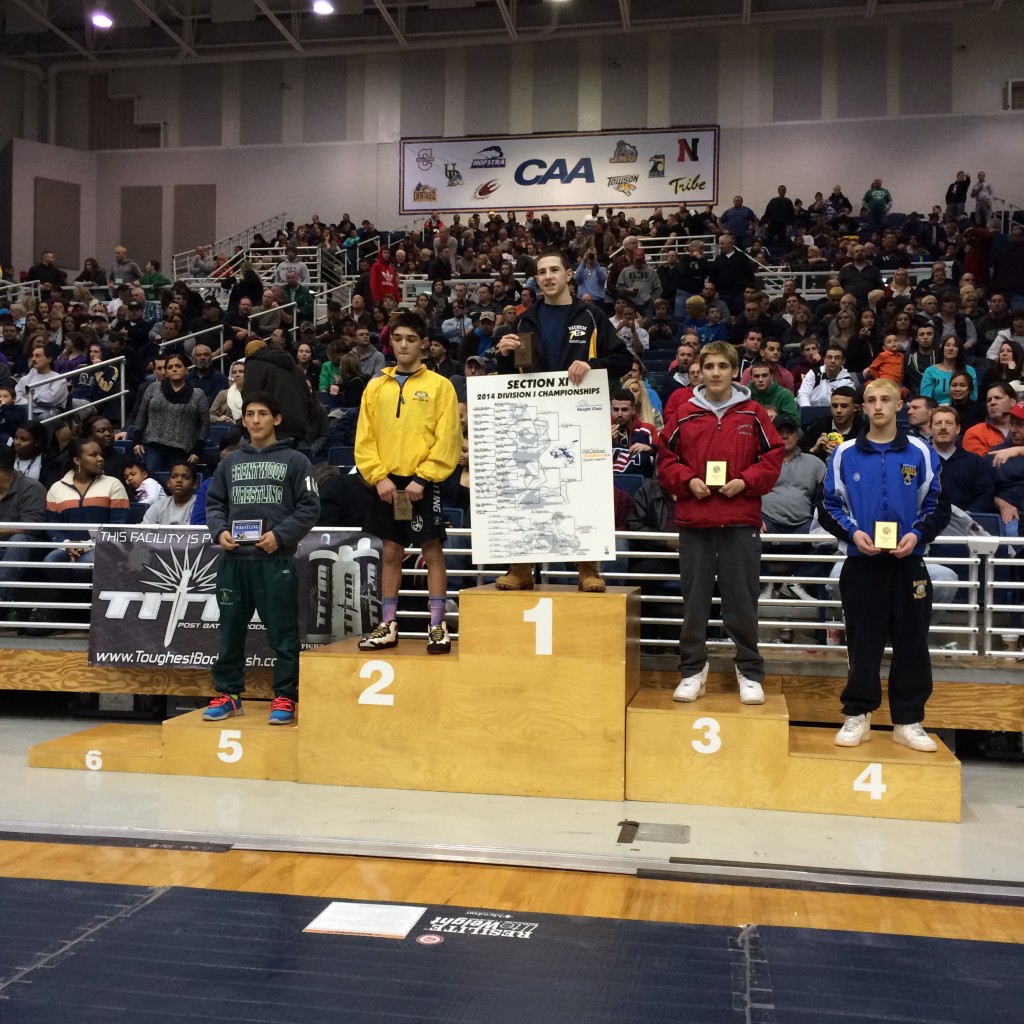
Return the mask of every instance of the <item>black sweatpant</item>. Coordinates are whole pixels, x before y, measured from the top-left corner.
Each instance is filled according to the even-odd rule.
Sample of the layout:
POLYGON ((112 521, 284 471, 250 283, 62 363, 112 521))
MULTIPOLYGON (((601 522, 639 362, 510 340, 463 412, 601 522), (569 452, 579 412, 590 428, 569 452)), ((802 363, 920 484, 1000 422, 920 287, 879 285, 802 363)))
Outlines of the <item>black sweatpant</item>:
POLYGON ((736 647, 735 663, 746 678, 759 682, 764 680, 764 662, 758 650, 758 625, 757 612, 761 547, 760 533, 757 528, 748 525, 680 530, 680 580, 684 606, 684 618, 680 639, 680 670, 683 676, 693 675, 701 670, 707 659, 707 629, 716 578, 719 585, 723 626, 736 647))
POLYGON ((893 651, 889 675, 889 704, 893 724, 908 724, 923 721, 926 702, 932 691, 931 663, 928 648, 928 633, 932 603, 932 586, 923 558, 913 555, 900 559, 884 553, 873 557, 850 556, 846 559, 840 574, 840 592, 845 621, 849 662, 848 682, 841 696, 844 715, 859 715, 875 711, 881 704, 880 667, 885 645, 890 641, 893 651))

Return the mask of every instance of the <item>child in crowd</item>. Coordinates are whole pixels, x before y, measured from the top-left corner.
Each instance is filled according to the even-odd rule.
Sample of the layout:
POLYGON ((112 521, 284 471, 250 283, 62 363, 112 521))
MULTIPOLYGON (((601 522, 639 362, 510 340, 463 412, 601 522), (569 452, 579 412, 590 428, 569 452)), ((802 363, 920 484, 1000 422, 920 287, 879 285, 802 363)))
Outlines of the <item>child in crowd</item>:
POLYGON ((133 460, 126 467, 124 471, 124 481, 132 503, 150 505, 167 495, 165 490, 155 478, 151 477, 148 470, 143 462, 139 460, 133 460))
POLYGON ((180 461, 171 466, 168 481, 169 494, 163 495, 150 504, 142 520, 145 524, 174 525, 189 525, 199 483, 196 470, 191 463, 180 461))
POLYGON ((448 653, 452 646, 444 620, 447 583, 443 544, 447 536, 443 521, 440 485, 455 471, 462 449, 462 433, 455 390, 449 380, 427 369, 421 361, 422 347, 428 329, 423 318, 411 312, 398 312, 391 321, 389 336, 396 362, 371 381, 363 393, 356 433, 355 458, 360 475, 374 490, 364 529, 383 540, 382 593, 382 622, 358 642, 359 650, 372 651, 394 647, 400 642, 396 617, 403 560, 407 546, 420 546, 427 569, 427 585, 430 616, 427 651, 432 654, 448 653))
POLYGON ((901 349, 900 342, 896 334, 889 334, 884 338, 882 350, 874 359, 864 373, 865 380, 887 379, 896 384, 901 391, 901 398, 905 398, 908 392, 902 385, 904 369, 904 354, 901 349))

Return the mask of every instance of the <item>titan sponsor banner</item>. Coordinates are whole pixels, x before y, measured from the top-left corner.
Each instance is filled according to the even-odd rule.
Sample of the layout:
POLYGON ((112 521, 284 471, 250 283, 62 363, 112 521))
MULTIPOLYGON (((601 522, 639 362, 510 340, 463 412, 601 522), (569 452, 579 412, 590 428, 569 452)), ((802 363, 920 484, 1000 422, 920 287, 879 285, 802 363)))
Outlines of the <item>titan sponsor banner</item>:
POLYGON ((403 139, 401 144, 400 213, 407 214, 459 211, 581 209, 593 206, 640 207, 717 203, 718 126, 703 126, 650 131, 615 131, 561 135, 504 136, 495 138, 403 139))
MULTIPOLYGON (((89 664, 133 668, 167 667, 208 670, 216 658, 219 630, 216 578, 222 551, 210 543, 209 533, 203 528, 130 526, 100 528, 96 542, 89 650, 89 664)), ((380 540, 353 530, 325 529, 311 532, 299 545, 296 557, 299 592, 299 629, 303 650, 364 633, 380 622, 380 540)), ((247 665, 251 668, 271 668, 277 659, 267 644, 264 624, 254 615, 247 647, 247 665)))
POLYGON ((572 385, 564 372, 467 377, 472 501, 472 558, 477 564, 604 560, 615 556, 612 462, 607 370, 589 370, 580 385, 572 385))

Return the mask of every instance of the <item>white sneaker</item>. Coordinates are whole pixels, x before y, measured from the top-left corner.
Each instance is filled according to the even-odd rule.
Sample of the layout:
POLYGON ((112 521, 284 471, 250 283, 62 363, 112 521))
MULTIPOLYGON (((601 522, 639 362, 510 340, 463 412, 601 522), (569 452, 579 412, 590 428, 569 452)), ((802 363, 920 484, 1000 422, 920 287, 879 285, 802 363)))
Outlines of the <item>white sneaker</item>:
POLYGON ((788 584, 788 588, 790 595, 802 601, 810 601, 814 600, 811 594, 800 583, 792 582, 788 584))
POLYGON ((743 704, 754 705, 764 704, 765 697, 762 685, 759 682, 746 678, 737 667, 735 671, 739 689, 740 701, 743 704))
POLYGON ((915 750, 925 752, 933 752, 937 750, 937 744, 927 734, 920 723, 913 723, 902 725, 895 725, 892 738, 895 743, 903 745, 915 750))
POLYGON ((871 714, 867 713, 863 715, 847 716, 843 726, 837 734, 834 741, 835 745, 846 747, 854 747, 871 740, 870 723, 871 714))
POLYGON ((705 694, 705 687, 709 666, 706 662, 700 671, 692 675, 683 677, 673 692, 672 699, 679 702, 692 702, 705 694))

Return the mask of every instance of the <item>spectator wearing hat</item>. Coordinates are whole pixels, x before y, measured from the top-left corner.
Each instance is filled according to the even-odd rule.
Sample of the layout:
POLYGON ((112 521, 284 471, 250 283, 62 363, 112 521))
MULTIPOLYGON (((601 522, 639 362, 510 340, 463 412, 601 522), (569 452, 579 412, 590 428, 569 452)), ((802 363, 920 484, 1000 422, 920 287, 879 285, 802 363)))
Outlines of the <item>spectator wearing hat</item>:
POLYGON ((653 301, 662 294, 662 283, 656 271, 646 264, 645 250, 639 244, 633 249, 631 264, 621 271, 616 282, 616 295, 629 300, 643 316, 650 317, 653 312, 653 301))
POLYGON ((1024 400, 1013 405, 1008 414, 1008 437, 1000 444, 992 448, 986 456, 986 460, 992 468, 995 479, 995 503, 1007 533, 1020 536, 1019 522, 1024 504, 1024 400))
MULTIPOLYGON (((790 533, 809 534, 816 504, 820 499, 826 470, 823 461, 799 448, 800 429, 798 420, 791 415, 781 414, 775 417, 773 424, 783 444, 783 457, 781 473, 772 490, 762 498, 762 532, 770 534, 790 533)), ((788 589, 790 594, 804 600, 810 599, 812 595, 800 584, 789 584, 779 590, 788 589)), ((761 595, 762 599, 771 598, 776 585, 764 584, 761 595)), ((781 564, 772 568, 772 575, 781 574, 788 567, 781 564)), ((795 546, 786 550, 800 551, 795 546)))
POLYGON ((471 354, 486 359, 494 344, 494 336, 496 324, 496 317, 494 312, 488 309, 484 309, 478 314, 476 326, 461 341, 457 354, 459 360, 465 362, 471 354))
POLYGON ((452 299, 451 306, 452 316, 444 320, 441 325, 441 331, 448 343, 458 346, 463 340, 474 328, 472 318, 466 313, 466 300, 457 295, 452 299))
MULTIPOLYGON (((204 331, 210 331, 206 334, 202 334, 200 338, 191 340, 185 343, 186 350, 190 353, 196 344, 200 342, 208 344, 211 349, 219 353, 226 335, 224 328, 226 322, 223 310, 218 302, 212 298, 207 298, 203 303, 201 316, 191 321, 188 326, 189 333, 194 334, 204 331), (222 328, 221 332, 215 332, 210 329, 218 326, 222 328)), ((226 332, 232 335, 231 340, 234 341, 234 332, 226 332)))
POLYGON ((149 342, 149 335, 156 322, 146 320, 144 314, 144 303, 132 299, 127 302, 127 318, 123 323, 112 328, 113 331, 117 331, 124 336, 126 346, 137 353, 145 350, 149 342))

